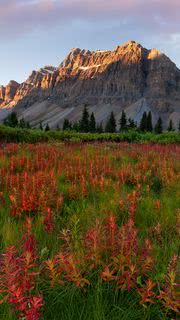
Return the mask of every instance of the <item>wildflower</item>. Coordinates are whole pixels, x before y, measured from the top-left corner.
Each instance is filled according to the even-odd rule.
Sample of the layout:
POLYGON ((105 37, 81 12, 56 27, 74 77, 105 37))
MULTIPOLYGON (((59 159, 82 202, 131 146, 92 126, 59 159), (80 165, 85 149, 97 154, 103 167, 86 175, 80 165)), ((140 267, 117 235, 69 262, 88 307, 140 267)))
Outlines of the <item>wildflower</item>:
POLYGON ((106 265, 104 269, 101 273, 100 276, 105 282, 109 282, 117 279, 117 276, 114 276, 114 275, 116 271, 114 270, 110 271, 109 267, 107 266, 106 265))
POLYGON ((140 304, 144 305, 146 303, 150 303, 150 304, 154 303, 154 299, 156 296, 153 290, 156 286, 156 285, 151 279, 147 279, 145 282, 145 286, 144 286, 141 288, 137 290, 141 297, 140 304))

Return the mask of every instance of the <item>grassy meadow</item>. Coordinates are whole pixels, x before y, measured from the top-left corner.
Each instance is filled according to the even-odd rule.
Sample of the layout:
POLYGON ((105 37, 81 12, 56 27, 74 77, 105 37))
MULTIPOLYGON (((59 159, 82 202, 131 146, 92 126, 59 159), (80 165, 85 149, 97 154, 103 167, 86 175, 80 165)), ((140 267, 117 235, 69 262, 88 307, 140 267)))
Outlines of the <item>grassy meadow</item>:
POLYGON ((81 143, 75 138, 69 141, 31 144, 2 143, 0 150, 0 320, 7 320, 61 320, 153 320, 178 319, 179 310, 178 273, 178 256, 180 232, 180 145, 176 143, 170 144, 147 143, 107 142, 81 143))

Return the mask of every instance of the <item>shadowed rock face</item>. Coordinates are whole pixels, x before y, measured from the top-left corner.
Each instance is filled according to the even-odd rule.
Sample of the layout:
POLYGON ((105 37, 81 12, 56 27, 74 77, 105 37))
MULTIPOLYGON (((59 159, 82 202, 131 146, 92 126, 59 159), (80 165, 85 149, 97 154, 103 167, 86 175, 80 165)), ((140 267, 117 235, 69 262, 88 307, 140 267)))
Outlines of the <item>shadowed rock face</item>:
POLYGON ((58 68, 47 66, 37 71, 33 71, 29 78, 20 85, 15 82, 11 82, 6 88, 0 86, 0 108, 14 107, 20 118, 23 117, 36 127, 41 119, 45 125, 48 122, 51 127, 61 126, 65 117, 75 121, 79 119, 84 105, 87 104, 90 112, 93 111, 98 121, 105 121, 112 109, 119 120, 123 108, 129 117, 133 117, 138 123, 144 111, 151 111, 153 116, 154 123, 160 115, 162 117, 166 126, 171 117, 176 125, 180 118, 180 71, 172 61, 166 56, 155 49, 147 50, 133 40, 123 45, 116 47, 114 51, 98 51, 92 52, 88 50, 72 49, 70 53, 58 68))

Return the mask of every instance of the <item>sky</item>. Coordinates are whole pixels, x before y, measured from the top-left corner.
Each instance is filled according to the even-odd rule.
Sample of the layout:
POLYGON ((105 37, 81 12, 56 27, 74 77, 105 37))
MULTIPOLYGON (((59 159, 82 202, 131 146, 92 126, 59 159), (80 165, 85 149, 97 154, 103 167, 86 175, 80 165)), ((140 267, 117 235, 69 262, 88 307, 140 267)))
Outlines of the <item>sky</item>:
POLYGON ((11 79, 21 82, 25 80, 33 70, 37 70, 41 67, 48 65, 58 66, 72 48, 78 47, 83 49, 98 50, 110 50, 121 44, 133 39, 147 48, 156 48, 160 50, 170 57, 180 69, 180 0, 0 0, 0 85, 6 85, 11 79))

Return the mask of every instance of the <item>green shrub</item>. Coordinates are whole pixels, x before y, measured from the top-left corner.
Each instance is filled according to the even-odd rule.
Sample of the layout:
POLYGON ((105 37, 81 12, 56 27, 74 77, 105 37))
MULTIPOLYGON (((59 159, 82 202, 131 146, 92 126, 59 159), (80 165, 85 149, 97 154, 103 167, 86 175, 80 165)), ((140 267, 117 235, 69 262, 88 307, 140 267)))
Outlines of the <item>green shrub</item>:
POLYGON ((56 141, 62 141, 85 142, 91 142, 96 141, 103 142, 107 141, 118 142, 127 141, 125 142, 144 143, 148 142, 157 143, 161 143, 165 144, 172 143, 180 143, 180 132, 165 132, 161 134, 150 133, 142 133, 135 129, 130 130, 126 132, 118 133, 81 133, 70 130, 66 131, 51 130, 46 132, 39 129, 35 129, 13 128, 1 125, 0 128, 0 141, 8 143, 8 142, 21 143, 34 143, 56 141))

